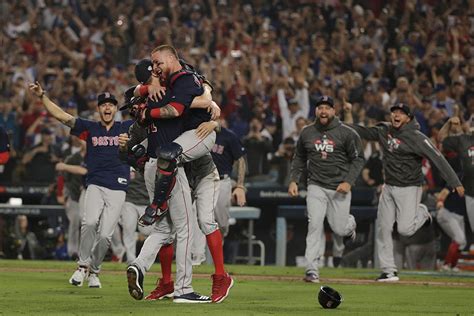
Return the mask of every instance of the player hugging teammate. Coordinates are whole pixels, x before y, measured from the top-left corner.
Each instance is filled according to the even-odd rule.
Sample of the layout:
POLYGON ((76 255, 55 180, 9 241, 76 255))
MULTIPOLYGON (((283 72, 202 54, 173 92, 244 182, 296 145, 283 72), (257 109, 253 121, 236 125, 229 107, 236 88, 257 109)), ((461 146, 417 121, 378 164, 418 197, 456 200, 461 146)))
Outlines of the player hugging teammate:
POLYGON ((134 158, 141 159, 146 149, 139 144, 143 139, 135 136, 133 130, 146 130, 146 137, 148 141, 146 152, 149 157, 144 166, 144 176, 151 203, 140 220, 140 225, 153 225, 154 229, 146 241, 138 257, 127 269, 128 284, 130 295, 136 299, 142 299, 144 295, 143 284, 144 275, 150 268, 159 252, 163 275, 156 287, 145 299, 152 300, 172 297, 175 303, 194 303, 221 302, 226 298, 233 283, 232 278, 225 272, 223 262, 222 237, 213 212, 216 204, 219 185, 219 176, 209 152, 214 145, 216 122, 210 122, 210 116, 208 109, 219 112, 212 100, 208 88, 204 88, 199 75, 186 65, 181 64, 176 51, 173 47, 164 45, 157 48, 151 52, 152 61, 141 61, 136 68, 137 80, 142 83, 126 93, 130 97, 133 90, 134 98, 143 98, 144 103, 132 105, 136 120, 130 131, 130 138, 126 135, 121 135, 121 145, 133 162, 134 158), (190 241, 190 225, 192 213, 190 187, 186 175, 192 180, 196 198, 197 211, 201 228, 206 237, 215 265, 211 298, 194 293, 191 285, 192 271, 190 241), (176 260, 177 270, 175 283, 171 277, 171 264, 173 256, 173 242, 176 235, 176 260), (184 172, 183 165, 187 166, 188 173, 184 172))

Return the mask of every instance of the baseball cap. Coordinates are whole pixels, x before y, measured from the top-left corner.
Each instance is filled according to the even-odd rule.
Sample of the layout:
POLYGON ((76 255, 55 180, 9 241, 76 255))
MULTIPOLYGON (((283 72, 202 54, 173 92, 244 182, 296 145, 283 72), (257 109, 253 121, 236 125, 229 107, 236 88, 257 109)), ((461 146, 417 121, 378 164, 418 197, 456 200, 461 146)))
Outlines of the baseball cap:
POLYGON ((435 92, 443 91, 446 90, 446 85, 442 84, 437 84, 435 87, 435 92))
POLYGON ((267 116, 269 117, 265 118, 264 123, 265 126, 269 126, 269 125, 273 126, 277 124, 277 121, 275 117, 273 116, 267 116))
POLYGON ((150 59, 142 59, 136 64, 135 69, 135 76, 138 82, 142 83, 143 84, 147 82, 151 76, 152 75, 151 70, 152 72, 152 63, 150 59))
POLYGON ((54 133, 47 127, 43 127, 40 132, 42 134, 48 135, 52 135, 54 133))
POLYGON ((76 109, 77 107, 77 102, 76 102, 73 100, 69 100, 64 106, 64 108, 69 109, 76 109))
POLYGON ((322 104, 326 104, 330 106, 330 107, 334 107, 334 99, 329 96, 321 96, 316 103, 316 107, 317 107, 322 104))
POLYGON ((398 103, 390 108, 391 113, 392 112, 396 110, 400 110, 402 111, 411 118, 412 116, 412 114, 410 109, 408 105, 404 103, 398 103))
POLYGON ((116 99, 114 95, 108 92, 104 92, 100 94, 99 94, 97 98, 98 102, 98 106, 99 106, 107 102, 114 103, 112 104, 117 105, 118 101, 116 99))

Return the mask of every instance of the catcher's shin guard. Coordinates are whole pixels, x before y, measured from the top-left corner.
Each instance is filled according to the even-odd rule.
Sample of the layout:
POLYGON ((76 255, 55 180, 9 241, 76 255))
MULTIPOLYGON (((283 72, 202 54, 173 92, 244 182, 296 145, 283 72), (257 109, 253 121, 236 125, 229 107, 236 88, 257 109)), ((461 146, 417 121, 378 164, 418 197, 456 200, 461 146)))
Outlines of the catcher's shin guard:
POLYGON ((168 207, 167 202, 176 182, 177 166, 177 158, 182 152, 182 147, 178 144, 172 143, 168 145, 160 147, 157 154, 158 158, 157 167, 158 167, 155 180, 155 188, 154 192, 153 203, 145 209, 145 214, 140 218, 139 223, 142 225, 149 225, 164 217, 168 211, 168 207))

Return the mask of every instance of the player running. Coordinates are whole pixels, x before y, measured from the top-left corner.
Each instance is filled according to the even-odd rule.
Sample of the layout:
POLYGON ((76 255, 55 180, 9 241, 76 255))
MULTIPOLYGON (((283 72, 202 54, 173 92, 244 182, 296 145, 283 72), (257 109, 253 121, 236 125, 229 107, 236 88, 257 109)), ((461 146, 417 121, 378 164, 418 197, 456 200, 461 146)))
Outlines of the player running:
POLYGON ((321 243, 326 241, 322 237, 324 226, 324 220, 326 216, 333 232, 340 236, 350 236, 355 239, 356 223, 354 217, 350 214, 351 188, 363 167, 364 161, 361 142, 360 138, 354 130, 343 124, 335 115, 334 103, 332 97, 324 96, 317 101, 315 111, 316 119, 314 123, 307 126, 303 129, 297 143, 295 155, 291 165, 291 180, 288 190, 289 195, 293 197, 298 196, 298 185, 304 169, 308 169, 308 193, 307 197, 308 229, 306 241, 307 245, 305 255, 307 263, 304 281, 315 283, 319 283, 319 271, 318 264, 320 255, 321 243))
POLYGON ((87 148, 85 159, 88 171, 86 178, 86 188, 84 207, 84 217, 82 217, 78 267, 69 280, 70 284, 80 287, 87 278, 89 287, 101 288, 101 283, 99 279, 100 266, 109 247, 112 235, 120 216, 129 182, 129 166, 123 163, 119 158, 119 147, 118 136, 130 127, 132 121, 119 122, 114 120, 117 109, 117 100, 113 95, 107 92, 98 95, 98 106, 100 121, 92 121, 74 117, 64 111, 57 105, 49 99, 38 82, 30 85, 30 90, 40 98, 47 111, 60 122, 71 128, 71 134, 86 140, 87 148))
MULTIPOLYGON (((422 159, 427 158, 439 169, 442 176, 450 187, 455 189, 460 196, 464 196, 464 188, 453 170, 443 156, 426 136, 419 131, 419 125, 413 116, 408 105, 401 103, 391 107, 391 122, 384 122, 370 128, 357 125, 351 125, 363 139, 370 141, 378 141, 383 149, 383 167, 385 175, 385 185, 383 186, 378 207, 376 227, 376 242, 382 274, 375 280, 381 282, 393 282, 399 279, 394 259, 392 233, 394 223, 397 222, 398 233, 403 236, 411 236, 427 221, 431 222, 431 217, 426 206, 420 203, 422 192, 422 185, 424 177, 422 171, 422 159)), ((352 123, 352 104, 345 102, 344 107, 345 122, 352 123)))

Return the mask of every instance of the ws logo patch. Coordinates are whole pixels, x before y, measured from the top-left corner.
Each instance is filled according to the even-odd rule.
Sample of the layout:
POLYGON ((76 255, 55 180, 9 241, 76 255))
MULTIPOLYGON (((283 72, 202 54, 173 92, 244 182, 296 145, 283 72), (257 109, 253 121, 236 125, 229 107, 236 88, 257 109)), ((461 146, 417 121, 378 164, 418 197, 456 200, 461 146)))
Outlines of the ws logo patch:
POLYGON ((391 134, 388 134, 388 138, 387 142, 388 146, 388 149, 391 153, 394 150, 398 149, 402 142, 397 138, 393 138, 391 134))
POLYGON ((327 159, 328 152, 329 153, 330 153, 334 152, 335 146, 335 142, 327 137, 325 134, 321 139, 319 139, 315 140, 314 144, 316 151, 321 152, 321 158, 323 159, 327 159))

